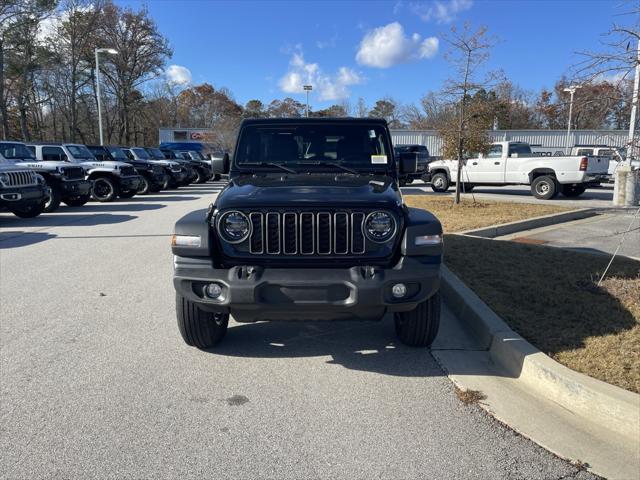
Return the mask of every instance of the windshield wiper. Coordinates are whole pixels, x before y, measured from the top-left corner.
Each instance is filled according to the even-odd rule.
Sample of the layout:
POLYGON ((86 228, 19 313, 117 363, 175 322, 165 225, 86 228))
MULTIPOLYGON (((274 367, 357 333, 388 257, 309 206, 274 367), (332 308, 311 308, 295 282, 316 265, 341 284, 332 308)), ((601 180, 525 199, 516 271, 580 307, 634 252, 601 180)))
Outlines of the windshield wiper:
POLYGON ((238 165, 241 166, 247 166, 254 165, 252 166, 271 167, 276 167, 281 169, 289 173, 291 173, 296 174, 297 172, 293 169, 282 164, 274 162, 260 162, 250 163, 246 162, 248 163, 242 163, 238 165))
POLYGON ((343 170, 349 173, 356 175, 360 173, 356 170, 345 166, 339 163, 335 162, 325 162, 319 161, 317 162, 300 162, 299 165, 303 165, 326 166, 332 166, 343 170))

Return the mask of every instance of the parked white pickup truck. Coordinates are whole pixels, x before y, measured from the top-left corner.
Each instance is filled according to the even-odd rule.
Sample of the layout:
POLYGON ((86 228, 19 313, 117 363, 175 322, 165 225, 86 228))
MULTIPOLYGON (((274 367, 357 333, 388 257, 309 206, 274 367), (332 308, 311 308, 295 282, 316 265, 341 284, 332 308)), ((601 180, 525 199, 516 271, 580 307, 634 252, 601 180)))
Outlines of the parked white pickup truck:
MULTIPOLYGON (((530 185, 532 194, 538 199, 552 199, 560 193, 568 197, 580 196, 588 186, 598 184, 607 179, 608 161, 598 157, 576 156, 542 157, 533 155, 529 144, 522 142, 494 142, 487 155, 479 155, 465 160, 462 172, 463 191, 469 192, 476 186, 530 185)), ((433 191, 444 192, 457 180, 457 160, 441 160, 429 163, 429 177, 433 191)))

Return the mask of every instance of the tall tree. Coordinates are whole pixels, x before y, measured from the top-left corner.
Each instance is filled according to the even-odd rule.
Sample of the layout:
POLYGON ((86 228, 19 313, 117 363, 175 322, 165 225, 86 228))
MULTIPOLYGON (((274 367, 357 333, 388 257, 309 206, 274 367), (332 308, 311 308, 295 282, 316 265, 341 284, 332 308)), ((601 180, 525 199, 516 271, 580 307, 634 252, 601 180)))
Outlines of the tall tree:
POLYGON ((369 112, 367 116, 377 118, 384 118, 388 123, 390 128, 398 129, 404 126, 399 114, 401 113, 398 103, 393 99, 389 97, 386 97, 377 101, 374 106, 369 112))
POLYGON ((118 130, 117 143, 129 144, 132 138, 132 122, 136 107, 140 106, 138 89, 146 82, 160 75, 166 60, 172 53, 167 40, 158 30, 156 24, 150 17, 146 8, 136 11, 127 8, 123 9, 111 3, 107 3, 103 10, 103 16, 100 27, 100 40, 102 47, 111 47, 119 52, 111 58, 111 66, 105 69, 105 76, 117 98, 118 130))

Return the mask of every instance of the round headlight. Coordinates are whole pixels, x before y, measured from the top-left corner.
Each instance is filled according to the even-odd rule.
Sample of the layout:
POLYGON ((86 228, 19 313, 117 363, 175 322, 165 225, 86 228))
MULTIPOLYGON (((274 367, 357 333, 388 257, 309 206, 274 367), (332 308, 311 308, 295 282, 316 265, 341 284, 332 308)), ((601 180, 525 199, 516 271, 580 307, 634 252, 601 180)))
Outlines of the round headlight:
POLYGON ((395 233, 396 227, 396 222, 392 215, 385 212, 376 211, 369 214, 367 216, 364 223, 364 234, 372 241, 381 243, 390 240, 395 233))
POLYGON ((248 218, 244 213, 237 211, 230 211, 222 214, 218 222, 218 231, 222 238, 229 243, 239 243, 245 240, 249 237, 251 229, 251 225, 248 218))

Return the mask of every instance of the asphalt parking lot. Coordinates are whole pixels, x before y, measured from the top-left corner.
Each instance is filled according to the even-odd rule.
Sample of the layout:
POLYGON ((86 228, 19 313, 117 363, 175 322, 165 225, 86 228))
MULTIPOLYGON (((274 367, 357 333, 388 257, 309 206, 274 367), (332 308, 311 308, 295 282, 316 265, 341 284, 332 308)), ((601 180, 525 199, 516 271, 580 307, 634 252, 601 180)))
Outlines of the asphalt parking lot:
POLYGON ((405 347, 395 341, 392 323, 315 323, 231 324, 225 342, 216 351, 204 352, 185 346, 176 329, 169 236, 175 221, 186 212, 207 206, 223 184, 210 183, 109 204, 90 203, 83 208, 62 207, 58 212, 26 221, 0 212, 0 478, 428 478, 535 479, 592 478, 498 423, 476 406, 464 406, 457 398, 452 384, 427 350, 405 347))

